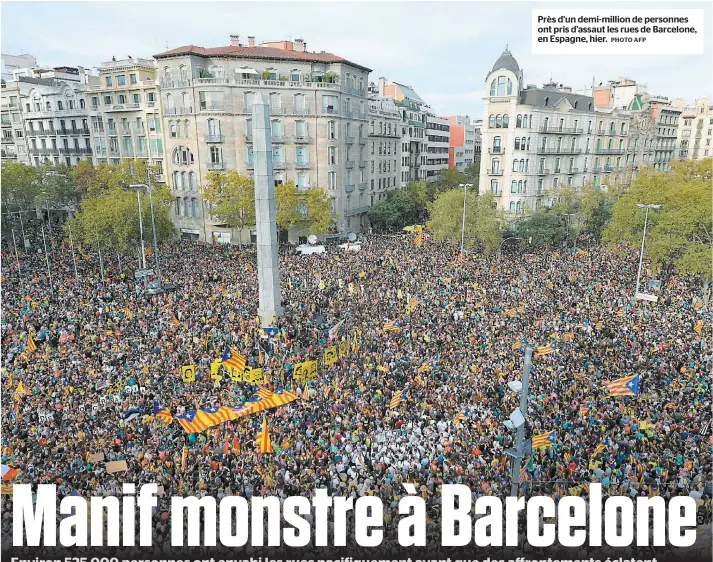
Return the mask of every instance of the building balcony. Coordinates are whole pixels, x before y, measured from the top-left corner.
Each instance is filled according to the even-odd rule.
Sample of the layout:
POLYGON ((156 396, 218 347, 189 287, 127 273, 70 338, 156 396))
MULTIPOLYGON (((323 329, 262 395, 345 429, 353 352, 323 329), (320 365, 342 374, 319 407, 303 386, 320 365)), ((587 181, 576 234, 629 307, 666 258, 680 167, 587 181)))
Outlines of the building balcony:
POLYGON ((271 137, 272 143, 282 143, 286 142, 286 137, 283 135, 272 135, 271 137))
POLYGON ((84 135, 89 136, 91 131, 87 128, 76 128, 72 129, 58 129, 55 134, 62 135, 84 135))
POLYGON ((189 106, 190 107, 173 107, 163 108, 164 115, 182 115, 193 114, 193 108, 189 106))
POLYGON ((273 161, 273 169, 276 170, 282 170, 287 169, 287 162, 283 161, 273 161))
POLYGON ((311 109, 306 107, 302 108, 294 108, 294 107, 286 111, 289 114, 299 116, 305 116, 313 114, 313 112, 311 109))
POLYGON ((541 168, 537 170, 537 175, 546 175, 550 174, 550 170, 548 169, 541 168))
POLYGON ((120 157, 120 153, 118 149, 110 148, 109 151, 109 156, 112 157, 120 157))
POLYGON ((12 127, 12 123, 8 121, 2 121, 1 124, 2 128, 7 128, 12 127))
POLYGON ((497 176, 502 176, 503 174, 503 170, 501 169, 496 170, 492 169, 490 169, 486 171, 488 175, 497 176))
POLYGON ((361 182, 357 184, 359 185, 358 186, 359 190, 363 191, 367 189, 367 182, 361 182))
POLYGON ((311 143, 313 139, 309 136, 303 135, 301 136, 295 136, 294 139, 294 143, 299 144, 311 143))
POLYGON ((295 168, 298 169, 307 169, 311 166, 309 161, 296 161, 295 164, 295 168))
POLYGON ((355 164, 355 161, 351 160, 347 160, 345 163, 345 167, 348 169, 354 168, 355 164))
POLYGON ((548 126, 544 126, 539 129, 539 133, 554 134, 583 134, 583 129, 575 128, 556 127, 548 126))
POLYGON ((138 158, 148 158, 148 151, 146 150, 137 149, 135 156, 138 158))
POLYGON ((286 108, 282 107, 272 107, 271 105, 270 110, 270 114, 273 115, 285 115, 288 113, 287 112, 286 108))
POLYGON ((8 137, 4 136, 3 135, 1 142, 4 143, 14 143, 14 138, 11 136, 8 137))
POLYGON ((253 138, 251 133, 245 133, 244 136, 244 141, 247 143, 251 143, 253 142, 253 138))
POLYGON ((540 147, 537 151, 538 154, 567 154, 576 155, 581 154, 582 150, 577 148, 571 149, 573 148, 567 148, 563 147, 557 148, 540 147))
POLYGON ((355 187, 356 186, 352 183, 353 184, 345 184, 345 191, 346 193, 350 193, 354 191, 355 187))
POLYGON ((250 170, 254 169, 254 162, 249 161, 246 163, 246 167, 249 171, 250 170))
POLYGON ((504 150, 502 146, 496 146, 489 148, 489 153, 492 154, 503 154, 504 152, 504 150))
POLYGON ((577 168, 569 168, 566 173, 569 174, 575 174, 579 173, 579 169, 577 168))
POLYGON ((222 162, 207 162, 205 167, 209 170, 221 170, 225 169, 225 163, 221 161, 222 162))
POLYGON ((321 114, 324 115, 333 115, 337 116, 340 114, 339 109, 332 106, 328 106, 326 107, 322 107, 321 114))
POLYGON ((59 133, 55 129, 41 130, 37 130, 29 129, 27 132, 27 136, 48 137, 55 136, 59 133))
POLYGON ((204 139, 206 143, 222 143, 224 139, 222 134, 214 134, 212 135, 206 135, 205 134, 204 139))
POLYGON ((223 112, 227 111, 226 107, 223 103, 223 105, 213 105, 201 104, 199 110, 201 112, 223 112))
POLYGON ((131 128, 129 127, 122 127, 121 130, 121 134, 125 136, 129 136, 133 133, 131 133, 131 128))
POLYGON ((109 135, 114 136, 115 136, 119 133, 118 132, 116 127, 107 127, 107 131, 109 135))
POLYGON ((608 149, 610 148, 595 148, 594 151, 595 154, 614 155, 620 155, 624 154, 624 148, 619 149, 619 148, 614 149, 614 148, 608 149))
POLYGON ((96 157, 106 157, 107 153, 107 152, 106 148, 99 147, 94 149, 94 153, 96 157))
POLYGON ((366 213, 370 210, 370 206, 360 206, 362 207, 358 207, 344 210, 344 216, 347 217, 355 216, 360 215, 366 213))
POLYGON ((150 154, 152 158, 163 158, 163 151, 155 148, 151 148, 150 150, 150 154))
POLYGON ((62 117, 78 116, 79 117, 87 115, 87 108, 74 108, 72 109, 52 110, 24 112, 23 115, 26 119, 62 117))
POLYGON ((366 160, 360 160, 359 162, 359 166, 360 168, 364 168, 368 166, 368 161, 366 160))
POLYGON ((228 85, 231 81, 227 78, 204 78, 193 78, 193 85, 228 85))
POLYGON ((3 158, 17 159, 17 155, 15 152, 3 150, 1 151, 0 152, 0 156, 3 158))
POLYGON ((346 144, 350 145, 355 143, 355 139, 356 140, 354 136, 346 136, 345 139, 345 144, 346 144))
POLYGON ((171 88, 185 88, 190 86, 190 80, 187 79, 174 81, 162 79, 159 83, 162 89, 171 88))
POLYGON ((364 137, 359 137, 358 140, 358 144, 364 146, 366 145, 367 139, 364 137))

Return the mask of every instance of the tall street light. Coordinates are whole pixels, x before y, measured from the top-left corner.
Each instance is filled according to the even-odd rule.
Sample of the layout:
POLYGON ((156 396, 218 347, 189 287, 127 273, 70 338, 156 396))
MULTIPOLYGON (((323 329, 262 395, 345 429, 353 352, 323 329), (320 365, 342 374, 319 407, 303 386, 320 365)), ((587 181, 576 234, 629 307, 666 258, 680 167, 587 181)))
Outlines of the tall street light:
MULTIPOLYGON (((155 221, 154 207, 153 203, 150 170, 147 170, 147 184, 136 184, 128 186, 133 189, 145 189, 149 196, 151 219, 153 234, 153 241, 156 273, 158 282, 158 288, 160 289, 162 285, 162 281, 160 269, 159 254, 157 239, 157 233, 155 221)), ((142 238, 142 246, 143 244, 143 236, 142 238)))
POLYGON ((473 184, 465 184, 459 184, 459 186, 464 188, 463 210, 462 217, 462 221, 461 242, 460 253, 463 254, 464 250, 464 241, 465 225, 466 209, 466 205, 467 187, 473 187, 473 184))
POLYGON ((645 242, 649 210, 652 209, 657 210, 661 208, 661 205, 655 204, 637 204, 636 207, 646 209, 645 216, 645 220, 641 246, 639 262, 636 282, 635 299, 638 298, 640 285, 640 280, 641 276, 645 242))
POLYGON ((511 390, 520 394, 520 406, 510 414, 509 419, 503 423, 511 431, 517 430, 515 447, 507 450, 506 454, 511 456, 511 496, 517 497, 520 481, 521 464, 523 457, 525 426, 525 420, 527 413, 527 406, 529 387, 529 377, 531 370, 533 348, 528 345, 525 349, 523 378, 522 381, 512 381, 508 382, 508 386, 511 390))

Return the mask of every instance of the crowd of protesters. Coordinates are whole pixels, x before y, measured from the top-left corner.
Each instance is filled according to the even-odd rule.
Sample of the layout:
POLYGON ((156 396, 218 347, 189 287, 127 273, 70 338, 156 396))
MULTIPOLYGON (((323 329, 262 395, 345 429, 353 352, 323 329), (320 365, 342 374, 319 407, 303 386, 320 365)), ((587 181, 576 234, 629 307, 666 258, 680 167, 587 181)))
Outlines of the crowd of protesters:
MULTIPOLYGON (((607 495, 652 496, 688 495, 698 499, 700 520, 709 521, 711 506, 711 352, 709 311, 700 279, 674 273, 657 292, 658 303, 633 302, 638 256, 619 248, 546 251, 519 244, 499 255, 459 254, 458 248, 427 237, 419 248, 408 236, 367 236, 357 253, 329 246, 325 254, 297 255, 284 246, 280 256, 283 314, 276 337, 267 337, 258 327, 257 263, 254 248, 172 241, 161 246, 161 279, 173 289, 153 296, 133 277, 139 259, 104 250, 102 276, 96 248, 75 248, 76 272, 70 244, 55 237, 48 257, 36 243, 30 249, 2 247, 2 463, 18 470, 14 483, 56 483, 60 495, 120 495, 123 482, 160 484, 163 495, 155 515, 156 537, 169 537, 168 500, 175 495, 311 496, 318 487, 337 495, 378 495, 385 505, 387 537, 393 537, 397 502, 405 493, 402 483, 414 483, 429 505, 429 537, 438 533, 439 487, 444 483, 467 483, 474 496, 510 494, 511 458, 505 454, 516 436, 504 424, 521 399, 506 383, 522 378, 524 345, 553 347, 555 353, 535 354, 530 375, 526 437, 555 430, 554 446, 528 452, 523 461, 521 492, 526 496, 575 494, 587 497, 589 483, 601 482, 607 495), (258 387, 211 375, 210 368, 228 345, 247 356, 248 366, 262 367, 269 388, 293 391, 300 399, 266 413, 274 453, 260 454, 255 444, 263 416, 245 417, 190 435, 174 420, 170 425, 154 417, 154 402, 174 413, 221 405, 238 408, 258 387), (612 396, 602 383, 637 374, 641 376, 638 396, 612 396), (317 375, 307 382, 293 380, 293 366, 308 359, 319 361, 317 375), (336 364, 323 365, 324 350, 344 342, 336 364), (196 382, 184 383, 180 373, 183 365, 195 365, 196 382), (128 470, 107 474, 104 463, 124 459, 128 470), (390 409, 393 395, 406 390, 404 401, 390 409), (383 325, 394 320, 399 329, 386 331, 383 325), (28 334, 37 348, 28 351, 28 334), (20 382, 27 393, 15 394, 20 382), (127 420, 126 411, 141 411, 127 420)), ((3 534, 10 531, 9 496, 4 496, 3 534)), ((645 283, 655 275, 644 270, 645 283)))

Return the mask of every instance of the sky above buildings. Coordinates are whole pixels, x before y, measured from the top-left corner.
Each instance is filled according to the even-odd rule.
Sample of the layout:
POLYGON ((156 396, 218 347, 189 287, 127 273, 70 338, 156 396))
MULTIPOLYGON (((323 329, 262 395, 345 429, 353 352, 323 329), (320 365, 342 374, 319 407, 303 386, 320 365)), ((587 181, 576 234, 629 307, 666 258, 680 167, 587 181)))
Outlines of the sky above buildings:
POLYGON ((706 12, 705 55, 589 56, 531 54, 530 18, 532 8, 565 7, 562 3, 526 2, 296 2, 6 2, 2 3, 1 44, 3 54, 35 54, 39 64, 96 67, 103 61, 127 57, 146 57, 187 44, 209 47, 228 45, 231 32, 239 35, 243 44, 251 34, 259 42, 303 38, 309 51, 327 51, 373 69, 369 79, 376 82, 379 76, 410 85, 441 115, 464 114, 482 118, 484 78, 507 44, 523 70, 525 83, 540 85, 550 79, 578 90, 622 75, 647 84, 650 93, 675 98, 713 97, 713 25, 713 9, 710 2, 660 2, 576 3, 579 8, 607 7, 704 8, 706 12))

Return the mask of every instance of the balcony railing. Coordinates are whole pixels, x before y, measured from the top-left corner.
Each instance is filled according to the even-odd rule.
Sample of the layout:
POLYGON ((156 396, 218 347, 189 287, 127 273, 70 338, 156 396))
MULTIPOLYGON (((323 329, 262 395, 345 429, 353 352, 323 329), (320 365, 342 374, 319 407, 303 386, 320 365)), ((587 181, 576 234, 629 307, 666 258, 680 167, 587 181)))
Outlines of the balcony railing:
POLYGON ((614 155, 619 155, 624 154, 624 148, 595 148, 594 152, 597 154, 614 155))
POLYGON ((359 136, 358 141, 359 145, 366 145, 367 139, 364 137, 359 136))
POLYGON ((286 142, 286 137, 283 135, 273 135, 271 138, 271 139, 273 143, 282 143, 286 142))
POLYGON ((222 112, 226 111, 226 108, 224 104, 222 105, 213 105, 201 104, 199 111, 204 112, 222 112))
POLYGON ((295 164, 295 168, 298 169, 306 169, 310 167, 310 165, 309 161, 296 161, 295 164))
POLYGON ((270 114, 273 115, 285 115, 287 112, 286 108, 279 106, 281 107, 272 107, 271 105, 270 110, 270 114))
POLYGON ((17 154, 14 152, 3 150, 2 150, 0 154, 1 157, 4 158, 17 158, 17 154))
POLYGON ((248 143, 252 143, 253 141, 253 139, 252 134, 248 133, 245 133, 244 136, 245 142, 248 143))
POLYGON ((46 118, 70 116, 80 116, 86 114, 87 108, 79 108, 56 110, 45 110, 24 112, 24 117, 29 119, 38 118, 46 118))
POLYGON ((567 174, 575 174, 579 172, 578 168, 571 168, 567 170, 567 174))
POLYGON ((359 190, 363 191, 367 189, 367 182, 361 182, 357 184, 359 185, 358 186, 359 190))
POLYGON ((225 163, 221 161, 222 162, 207 162, 206 165, 207 169, 212 170, 221 170, 225 169, 225 163))
POLYGON ((7 127, 11 127, 12 125, 12 123, 8 121, 3 121, 2 120, 1 125, 3 128, 7 127))
POLYGON ((493 169, 489 169, 488 171, 488 175, 498 176, 502 176, 503 174, 503 170, 501 169, 496 169, 498 170, 493 169))
POLYGON ((2 143, 12 143, 14 142, 14 138, 11 136, 2 136, 2 143))
POLYGON ((349 169, 350 168, 354 168, 355 164, 355 161, 351 160, 347 160, 345 163, 345 167, 349 169))
POLYGON ((246 164, 247 169, 252 170, 250 169, 254 169, 254 162, 248 161, 246 164))
POLYGON ((162 158, 163 156, 163 151, 155 148, 150 148, 150 153, 151 157, 156 158, 162 158))
POLYGON ((353 184, 345 184, 345 192, 350 193, 354 191, 355 187, 355 185, 353 184))
POLYGON ((550 170, 548 169, 541 168, 537 170, 537 175, 545 175, 550 174, 550 170))
POLYGON ((286 112, 293 115, 304 116, 309 115, 313 113, 311 109, 306 107, 302 108, 295 108, 293 107, 286 112))
POLYGON ((489 149, 489 153, 492 154, 501 154, 505 151, 504 150, 502 146, 494 146, 489 149))
POLYGON ((571 128, 548 126, 542 126, 539 130, 540 133, 544 133, 555 134, 559 133, 562 134, 583 134, 583 129, 577 128, 571 128))
POLYGON ((107 152, 106 148, 102 148, 100 147, 94 149, 94 154, 98 157, 106 157, 107 152))
POLYGON ((208 85, 212 84, 217 85, 227 85, 231 81, 227 78, 194 78, 193 81, 194 85, 208 85))
POLYGON ((545 147, 540 147, 537 151, 538 154, 570 154, 574 155, 579 154, 583 151, 577 148, 569 148, 561 147, 557 148, 545 147))
POLYGON ((273 161, 273 169, 286 169, 287 167, 287 163, 284 161, 273 161))
POLYGON ((221 134, 209 134, 204 136, 204 139, 206 143, 219 143, 223 142, 223 135, 221 134))
POLYGON ((346 136, 345 139, 345 144, 354 144, 355 142, 355 137, 353 136, 346 136))
POLYGON ((58 129, 55 134, 64 135, 90 135, 90 130, 87 128, 76 128, 72 129, 58 129))
POLYGON ((359 167, 364 168, 368 166, 368 161, 366 160, 360 160, 359 163, 359 167))
POLYGON ((184 115, 193 113, 193 108, 189 106, 190 107, 172 107, 164 108, 164 115, 184 115))
POLYGON ((339 115, 339 108, 331 107, 333 106, 329 106, 327 107, 323 107, 321 111, 322 116, 323 115, 339 115))
POLYGON ((344 216, 347 217, 354 216, 366 213, 369 211, 370 207, 368 206, 360 206, 362 207, 358 207, 344 210, 344 216))
POLYGON ((312 140, 310 136, 307 136, 304 135, 300 136, 295 136, 294 138, 294 142, 302 144, 303 143, 311 143, 312 140))

